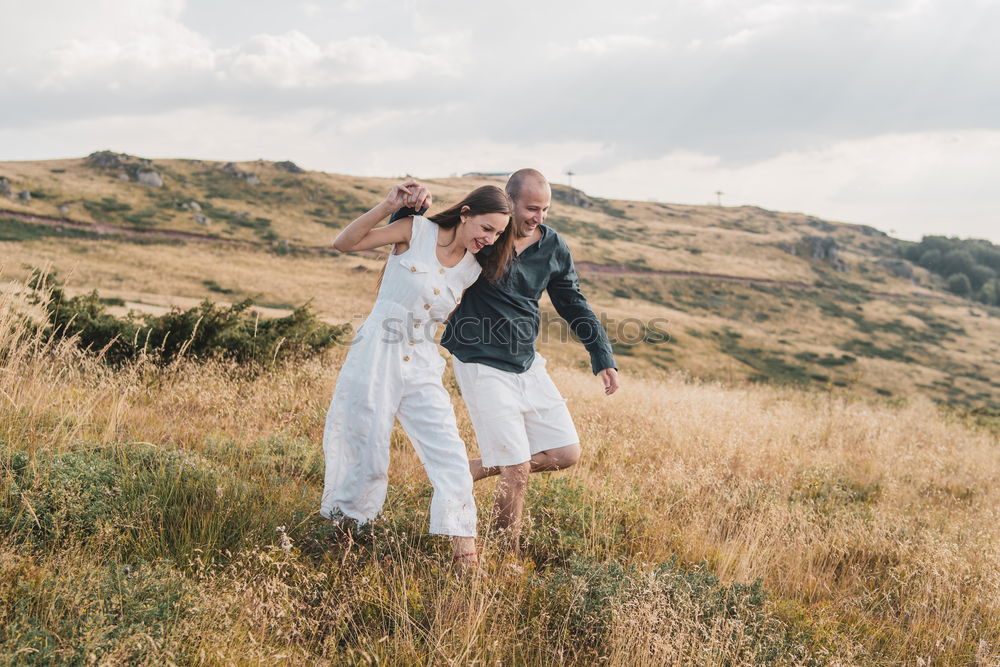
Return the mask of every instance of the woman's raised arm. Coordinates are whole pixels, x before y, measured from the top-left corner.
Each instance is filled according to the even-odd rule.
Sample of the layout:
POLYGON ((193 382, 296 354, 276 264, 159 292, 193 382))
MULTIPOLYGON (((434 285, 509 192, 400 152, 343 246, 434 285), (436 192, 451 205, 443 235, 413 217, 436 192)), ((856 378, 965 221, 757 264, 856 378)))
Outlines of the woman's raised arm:
POLYGON ((382 202, 353 221, 338 234, 333 243, 335 249, 342 252, 368 250, 390 244, 407 244, 411 238, 412 226, 412 217, 397 220, 386 226, 375 229, 377 224, 402 207, 420 208, 430 205, 431 196, 425 187, 413 181, 409 181, 393 187, 382 202))

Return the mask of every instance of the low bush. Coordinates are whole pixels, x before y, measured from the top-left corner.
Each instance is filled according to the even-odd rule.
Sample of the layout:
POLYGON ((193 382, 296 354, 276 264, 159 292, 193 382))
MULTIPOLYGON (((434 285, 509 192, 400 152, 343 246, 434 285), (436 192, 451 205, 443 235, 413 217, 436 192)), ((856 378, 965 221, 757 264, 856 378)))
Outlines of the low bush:
POLYGON ((234 360, 239 363, 264 365, 291 358, 301 358, 317 354, 335 344, 348 330, 349 325, 335 326, 322 323, 307 304, 296 308, 292 314, 282 318, 262 319, 252 311, 253 299, 246 299, 229 306, 220 306, 206 299, 197 307, 185 310, 176 309, 159 316, 130 314, 121 319, 107 312, 105 303, 96 290, 86 295, 68 298, 56 276, 35 271, 27 286, 34 291, 33 301, 44 306, 47 316, 46 335, 55 338, 71 338, 82 348, 100 354, 108 363, 119 364, 146 358, 159 363, 169 363, 183 356, 199 359, 220 357, 234 360))
POLYGON ((536 564, 543 565, 565 563, 576 553, 589 553, 603 557, 622 552, 641 531, 645 517, 638 500, 617 490, 613 499, 603 497, 571 477, 551 477, 541 480, 533 480, 529 487, 526 505, 531 508, 531 518, 525 538, 525 552, 536 564))

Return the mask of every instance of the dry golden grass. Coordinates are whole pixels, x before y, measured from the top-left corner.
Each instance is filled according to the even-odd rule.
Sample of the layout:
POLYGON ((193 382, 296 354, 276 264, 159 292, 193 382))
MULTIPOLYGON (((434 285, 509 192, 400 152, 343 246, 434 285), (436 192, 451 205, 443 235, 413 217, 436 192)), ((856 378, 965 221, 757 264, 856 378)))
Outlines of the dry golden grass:
MULTIPOLYGON (((625 373, 622 391, 609 399, 596 378, 553 360, 553 377, 569 399, 586 453, 580 465, 565 473, 533 478, 527 560, 519 570, 486 544, 485 577, 463 582, 447 574, 447 545, 424 535, 428 502, 425 473, 399 429, 394 433, 391 493, 385 516, 369 532, 333 532, 314 515, 321 487, 321 427, 343 351, 256 374, 222 363, 181 362, 163 369, 144 363, 114 371, 65 342, 45 342, 16 316, 23 303, 10 292, 0 298, 0 519, 10 527, 0 544, 0 656, 7 662, 515 664, 589 663, 599 658, 613 664, 993 664, 1000 660, 1000 444, 997 435, 953 417, 921 399, 892 405, 817 392, 695 381, 681 375, 644 379, 625 373), (62 475, 80 460, 83 479, 106 483, 122 515, 108 515, 90 522, 40 502, 37 487, 50 474, 68 486, 50 491, 71 507, 90 488, 62 475), (769 597, 758 604, 741 592, 720 608, 704 596, 732 583, 761 582, 769 597), (125 472, 107 479, 86 477, 104 464, 125 472), (294 546, 282 549, 276 526, 286 526, 294 546), (706 584, 701 573, 714 573, 721 584, 706 584)), ((474 442, 463 404, 455 398, 463 436, 474 442)), ((492 483, 477 487, 481 510, 488 509, 492 483)), ((573 343, 551 357, 583 354, 573 343)))

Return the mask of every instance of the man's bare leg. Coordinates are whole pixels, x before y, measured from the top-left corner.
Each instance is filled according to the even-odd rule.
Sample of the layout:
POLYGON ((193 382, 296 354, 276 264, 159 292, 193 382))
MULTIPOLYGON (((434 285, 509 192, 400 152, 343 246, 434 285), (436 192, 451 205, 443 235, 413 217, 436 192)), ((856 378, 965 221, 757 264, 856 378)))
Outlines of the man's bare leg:
POLYGON ((579 460, 581 453, 581 449, 579 443, 574 444, 539 452, 532 456, 531 461, 531 472, 546 472, 560 470, 568 468, 576 464, 579 460))
MULTIPOLYGON (((581 449, 579 444, 573 444, 537 453, 530 459, 531 472, 546 472, 560 470, 576 465, 580 457, 581 449)), ((471 459, 470 464, 470 470, 474 482, 492 476, 500 474, 502 467, 498 466, 486 467, 482 465, 481 459, 471 459)))
POLYGON ((496 493, 493 522, 495 527, 499 530, 508 541, 510 550, 515 553, 519 553, 523 509, 528 477, 531 470, 530 462, 509 466, 501 466, 499 471, 500 479, 496 493))

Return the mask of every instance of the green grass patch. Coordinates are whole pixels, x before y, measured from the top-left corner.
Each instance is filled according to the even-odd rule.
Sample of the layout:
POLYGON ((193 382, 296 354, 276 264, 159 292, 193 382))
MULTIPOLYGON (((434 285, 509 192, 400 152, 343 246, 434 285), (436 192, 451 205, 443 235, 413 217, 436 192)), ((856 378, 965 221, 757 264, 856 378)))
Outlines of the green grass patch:
POLYGON ((96 220, 107 222, 121 220, 123 216, 119 215, 132 209, 131 205, 119 201, 114 197, 104 197, 97 201, 91 200, 84 200, 83 205, 90 215, 96 220))
POLYGON ((861 356, 873 358, 880 358, 903 363, 917 363, 916 359, 909 354, 908 348, 895 345, 880 346, 870 340, 853 338, 839 344, 837 348, 861 356))
POLYGON ((69 227, 60 227, 31 223, 12 218, 0 218, 0 242, 21 242, 39 240, 47 238, 98 238, 94 233, 69 227))

